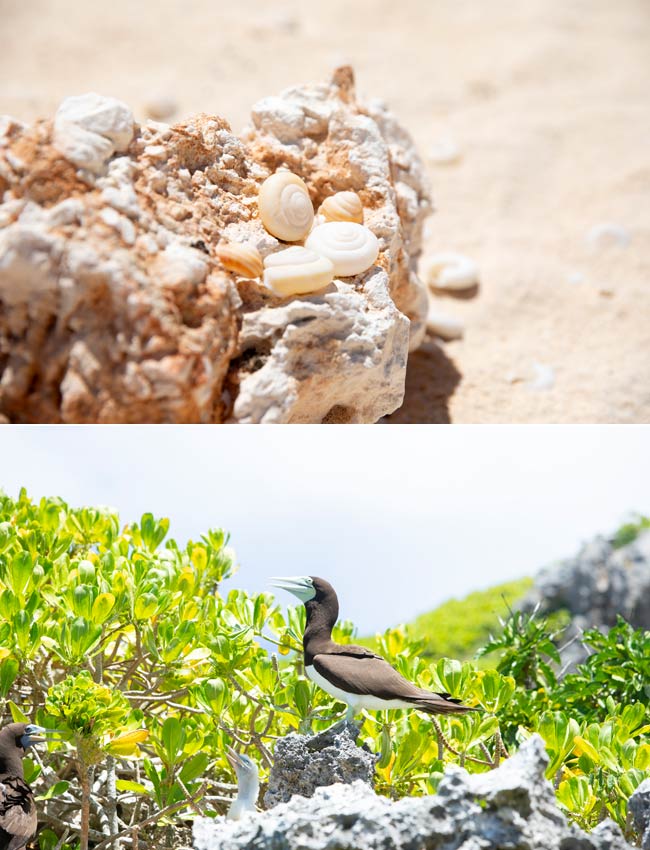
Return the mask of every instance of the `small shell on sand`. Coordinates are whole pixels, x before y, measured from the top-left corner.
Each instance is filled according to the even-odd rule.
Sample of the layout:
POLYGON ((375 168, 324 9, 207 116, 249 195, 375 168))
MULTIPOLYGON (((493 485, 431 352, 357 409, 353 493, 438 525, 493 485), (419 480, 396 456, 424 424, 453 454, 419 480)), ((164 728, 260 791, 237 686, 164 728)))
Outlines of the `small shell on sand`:
POLYGON ((178 112, 178 104, 174 99, 164 94, 154 94, 147 99, 144 104, 144 110, 147 117, 156 121, 165 121, 169 119, 178 112))
POLYGON ((218 246, 215 252, 217 256, 224 268, 246 278, 253 279, 261 276, 263 272, 263 265, 262 258, 259 252, 256 248, 246 245, 235 243, 226 243, 218 246))
POLYGON ((549 365, 537 362, 533 362, 532 366, 534 374, 533 378, 529 381, 527 385, 531 390, 544 391, 552 389, 555 384, 555 371, 553 367, 549 365))
POLYGON ((452 252, 445 252, 423 259, 420 270, 420 276, 433 290, 460 291, 471 289, 479 283, 479 273, 477 264, 471 259, 461 254, 452 252))
POLYGON ((624 248, 629 245, 631 238, 630 231, 626 228, 615 223, 602 223, 592 227, 587 234, 587 241, 592 249, 598 249, 604 247, 615 246, 624 248))
POLYGON ((428 150, 427 159, 435 165, 451 165, 460 161, 462 155, 459 147, 452 138, 443 138, 434 143, 428 150))
POLYGON ((363 205, 360 198, 355 192, 349 191, 339 192, 325 199, 319 208, 318 213, 326 221, 350 221, 362 224, 364 219, 363 205))
POLYGON ((379 243, 374 234, 365 226, 354 222, 344 221, 336 221, 323 224, 313 229, 306 241, 305 246, 320 255, 328 258, 333 264, 335 274, 341 276, 351 276, 364 272, 372 266, 377 258, 379 251, 379 243))
POLYGON ((304 247, 294 246, 267 256, 264 261, 264 284, 276 294, 283 296, 306 294, 318 291, 327 286, 334 279, 334 267, 331 261, 315 252, 304 247))
POLYGON ((280 240, 292 242, 302 240, 310 231, 314 217, 313 206, 305 184, 301 178, 287 170, 280 170, 266 179, 260 188, 258 199, 258 207, 261 220, 267 231, 280 240))
POLYGON ((447 341, 463 338, 464 333, 464 324, 459 319, 443 313, 438 312, 435 305, 431 305, 427 316, 426 327, 429 333, 447 341))

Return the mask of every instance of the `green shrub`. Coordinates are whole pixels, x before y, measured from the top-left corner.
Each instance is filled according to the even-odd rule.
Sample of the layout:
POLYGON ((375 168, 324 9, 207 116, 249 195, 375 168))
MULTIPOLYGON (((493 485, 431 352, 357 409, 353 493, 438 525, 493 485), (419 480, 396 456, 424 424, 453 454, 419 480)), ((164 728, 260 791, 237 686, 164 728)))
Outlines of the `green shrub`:
POLYGON ((612 540, 612 544, 614 548, 620 548, 635 541, 641 532, 650 528, 650 517, 637 514, 634 518, 620 526, 614 534, 612 540))
MULTIPOLYGON (((477 651, 489 638, 490 634, 499 629, 500 618, 507 617, 510 610, 523 598, 533 585, 532 579, 525 578, 495 586, 487 590, 473 592, 461 600, 451 599, 429 612, 421 615, 406 627, 412 640, 421 642, 421 651, 424 656, 432 658, 450 657, 468 660, 475 657, 477 651)), ((374 648, 378 646, 375 638, 363 638, 361 642, 374 648)))

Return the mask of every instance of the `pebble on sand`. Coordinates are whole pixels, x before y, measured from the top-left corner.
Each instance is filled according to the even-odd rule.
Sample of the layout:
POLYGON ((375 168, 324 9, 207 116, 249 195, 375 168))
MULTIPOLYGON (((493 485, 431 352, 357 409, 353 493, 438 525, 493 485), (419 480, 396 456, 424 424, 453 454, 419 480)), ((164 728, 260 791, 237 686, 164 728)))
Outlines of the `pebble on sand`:
POLYGON ((595 225, 588 232, 586 237, 588 245, 594 250, 611 247, 627 248, 631 240, 631 235, 629 230, 623 226, 615 223, 608 222, 595 225))

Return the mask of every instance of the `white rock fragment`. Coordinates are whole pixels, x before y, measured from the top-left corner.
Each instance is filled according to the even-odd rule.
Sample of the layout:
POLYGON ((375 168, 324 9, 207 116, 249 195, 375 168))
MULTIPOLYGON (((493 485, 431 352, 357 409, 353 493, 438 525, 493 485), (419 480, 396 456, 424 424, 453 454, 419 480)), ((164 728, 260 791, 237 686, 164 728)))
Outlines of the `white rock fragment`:
POLYGON ((572 285, 578 285, 582 284, 585 280, 584 274, 580 272, 575 271, 567 274, 567 282, 572 285))
POLYGON ((464 291, 478 285, 479 279, 479 272, 477 264, 470 258, 459 253, 447 252, 430 256, 422 260, 420 267, 420 276, 433 290, 464 291))
POLYGON ((156 260, 156 267, 161 283, 171 288, 183 288, 200 284, 205 278, 207 274, 207 262, 199 251, 173 242, 159 254, 156 260))
POLYGON ((106 97, 93 93, 69 97, 60 104, 54 119, 54 144, 68 160, 79 167, 100 175, 105 171, 106 162, 116 151, 122 152, 127 149, 133 136, 134 126, 133 114, 127 106, 114 98, 106 97))
POLYGON ((594 226, 588 231, 586 239, 588 244, 592 250, 597 250, 602 248, 615 247, 626 248, 629 244, 631 240, 631 235, 629 230, 623 226, 615 223, 601 223, 594 226))
POLYGON ((272 135, 285 144, 299 141, 304 136, 305 120, 305 113, 299 106, 280 96, 269 96, 260 100, 253 106, 251 114, 256 128, 272 135))
POLYGON ((84 95, 67 97, 62 103, 56 113, 55 120, 72 123, 111 141, 116 151, 122 152, 127 149, 133 136, 134 122, 133 115, 129 107, 115 98, 99 95, 95 93, 89 93, 84 95))
POLYGON ((134 219, 138 219, 141 212, 136 193, 131 184, 124 184, 119 188, 109 187, 102 189, 102 196, 106 203, 112 207, 134 219))
POLYGON ((462 321, 447 314, 439 312, 435 305, 431 305, 427 316, 426 327, 428 332, 444 340, 449 341, 462 338, 464 334, 464 325, 462 321))
POLYGON ((110 206, 101 210, 99 214, 102 219, 108 226, 112 227, 119 233, 123 240, 128 245, 133 245, 135 242, 136 234, 134 224, 127 218, 119 213, 110 206))
POLYGON ((80 223, 83 219, 84 211, 84 204, 80 199, 74 198, 67 198, 49 209, 49 225, 53 227, 62 226, 80 223))

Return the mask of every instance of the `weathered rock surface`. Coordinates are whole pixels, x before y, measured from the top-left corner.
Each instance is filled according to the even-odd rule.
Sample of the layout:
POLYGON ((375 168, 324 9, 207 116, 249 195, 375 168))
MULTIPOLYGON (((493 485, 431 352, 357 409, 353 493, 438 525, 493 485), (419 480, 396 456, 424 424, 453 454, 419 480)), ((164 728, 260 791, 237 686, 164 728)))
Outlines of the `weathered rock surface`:
POLYGON ((534 736, 511 758, 494 771, 471 775, 457 766, 448 767, 435 796, 402 799, 396 802, 378 796, 363 782, 358 781, 351 785, 340 784, 318 789, 310 800, 299 795, 265 813, 248 815, 240 822, 200 819, 194 825, 194 850, 340 850, 511 850, 627 850, 628 846, 616 825, 606 821, 589 835, 569 824, 557 806, 552 788, 543 775, 548 759, 541 738, 534 736))
MULTIPOLYGON (((536 575, 534 586, 521 605, 527 611, 539 604, 541 612, 550 612, 565 609, 572 615, 572 621, 563 640, 566 644, 572 636, 578 636, 583 629, 595 627, 605 631, 616 624, 619 614, 635 628, 650 629, 650 532, 645 531, 633 542, 616 550, 610 541, 600 536, 584 545, 576 556, 545 567, 536 575)), ((587 654, 580 641, 568 645, 563 658, 564 665, 579 663, 587 654)))
POLYGON ((628 810, 631 815, 636 830, 639 834, 641 838, 641 845, 642 850, 650 850, 650 779, 646 779, 637 788, 630 798, 628 805, 628 810))
POLYGON ((374 787, 375 755, 356 744, 360 730, 354 725, 347 723, 329 729, 317 735, 311 736, 291 734, 277 741, 274 753, 274 763, 270 773, 268 789, 264 797, 265 808, 269 808, 287 801, 296 794, 306 797, 312 797, 317 788, 342 783, 364 782, 370 789, 374 787))
POLYGON ((125 104, 93 94, 66 99, 52 120, 27 127, 10 118, 0 118, 0 417, 13 422, 373 422, 401 404, 408 350, 418 345, 425 331, 426 293, 415 276, 423 219, 431 210, 423 167, 409 137, 380 103, 358 104, 350 68, 342 68, 329 84, 298 87, 256 103, 244 139, 235 137, 224 119, 204 114, 172 126, 151 122, 138 126, 125 104), (321 294, 280 299, 257 282, 244 281, 221 267, 214 251, 222 239, 256 246, 263 256, 285 247, 263 229, 256 208, 260 182, 282 165, 304 178, 316 209, 334 191, 356 190, 364 203, 366 223, 381 241, 378 263, 364 274, 336 281, 321 294))

